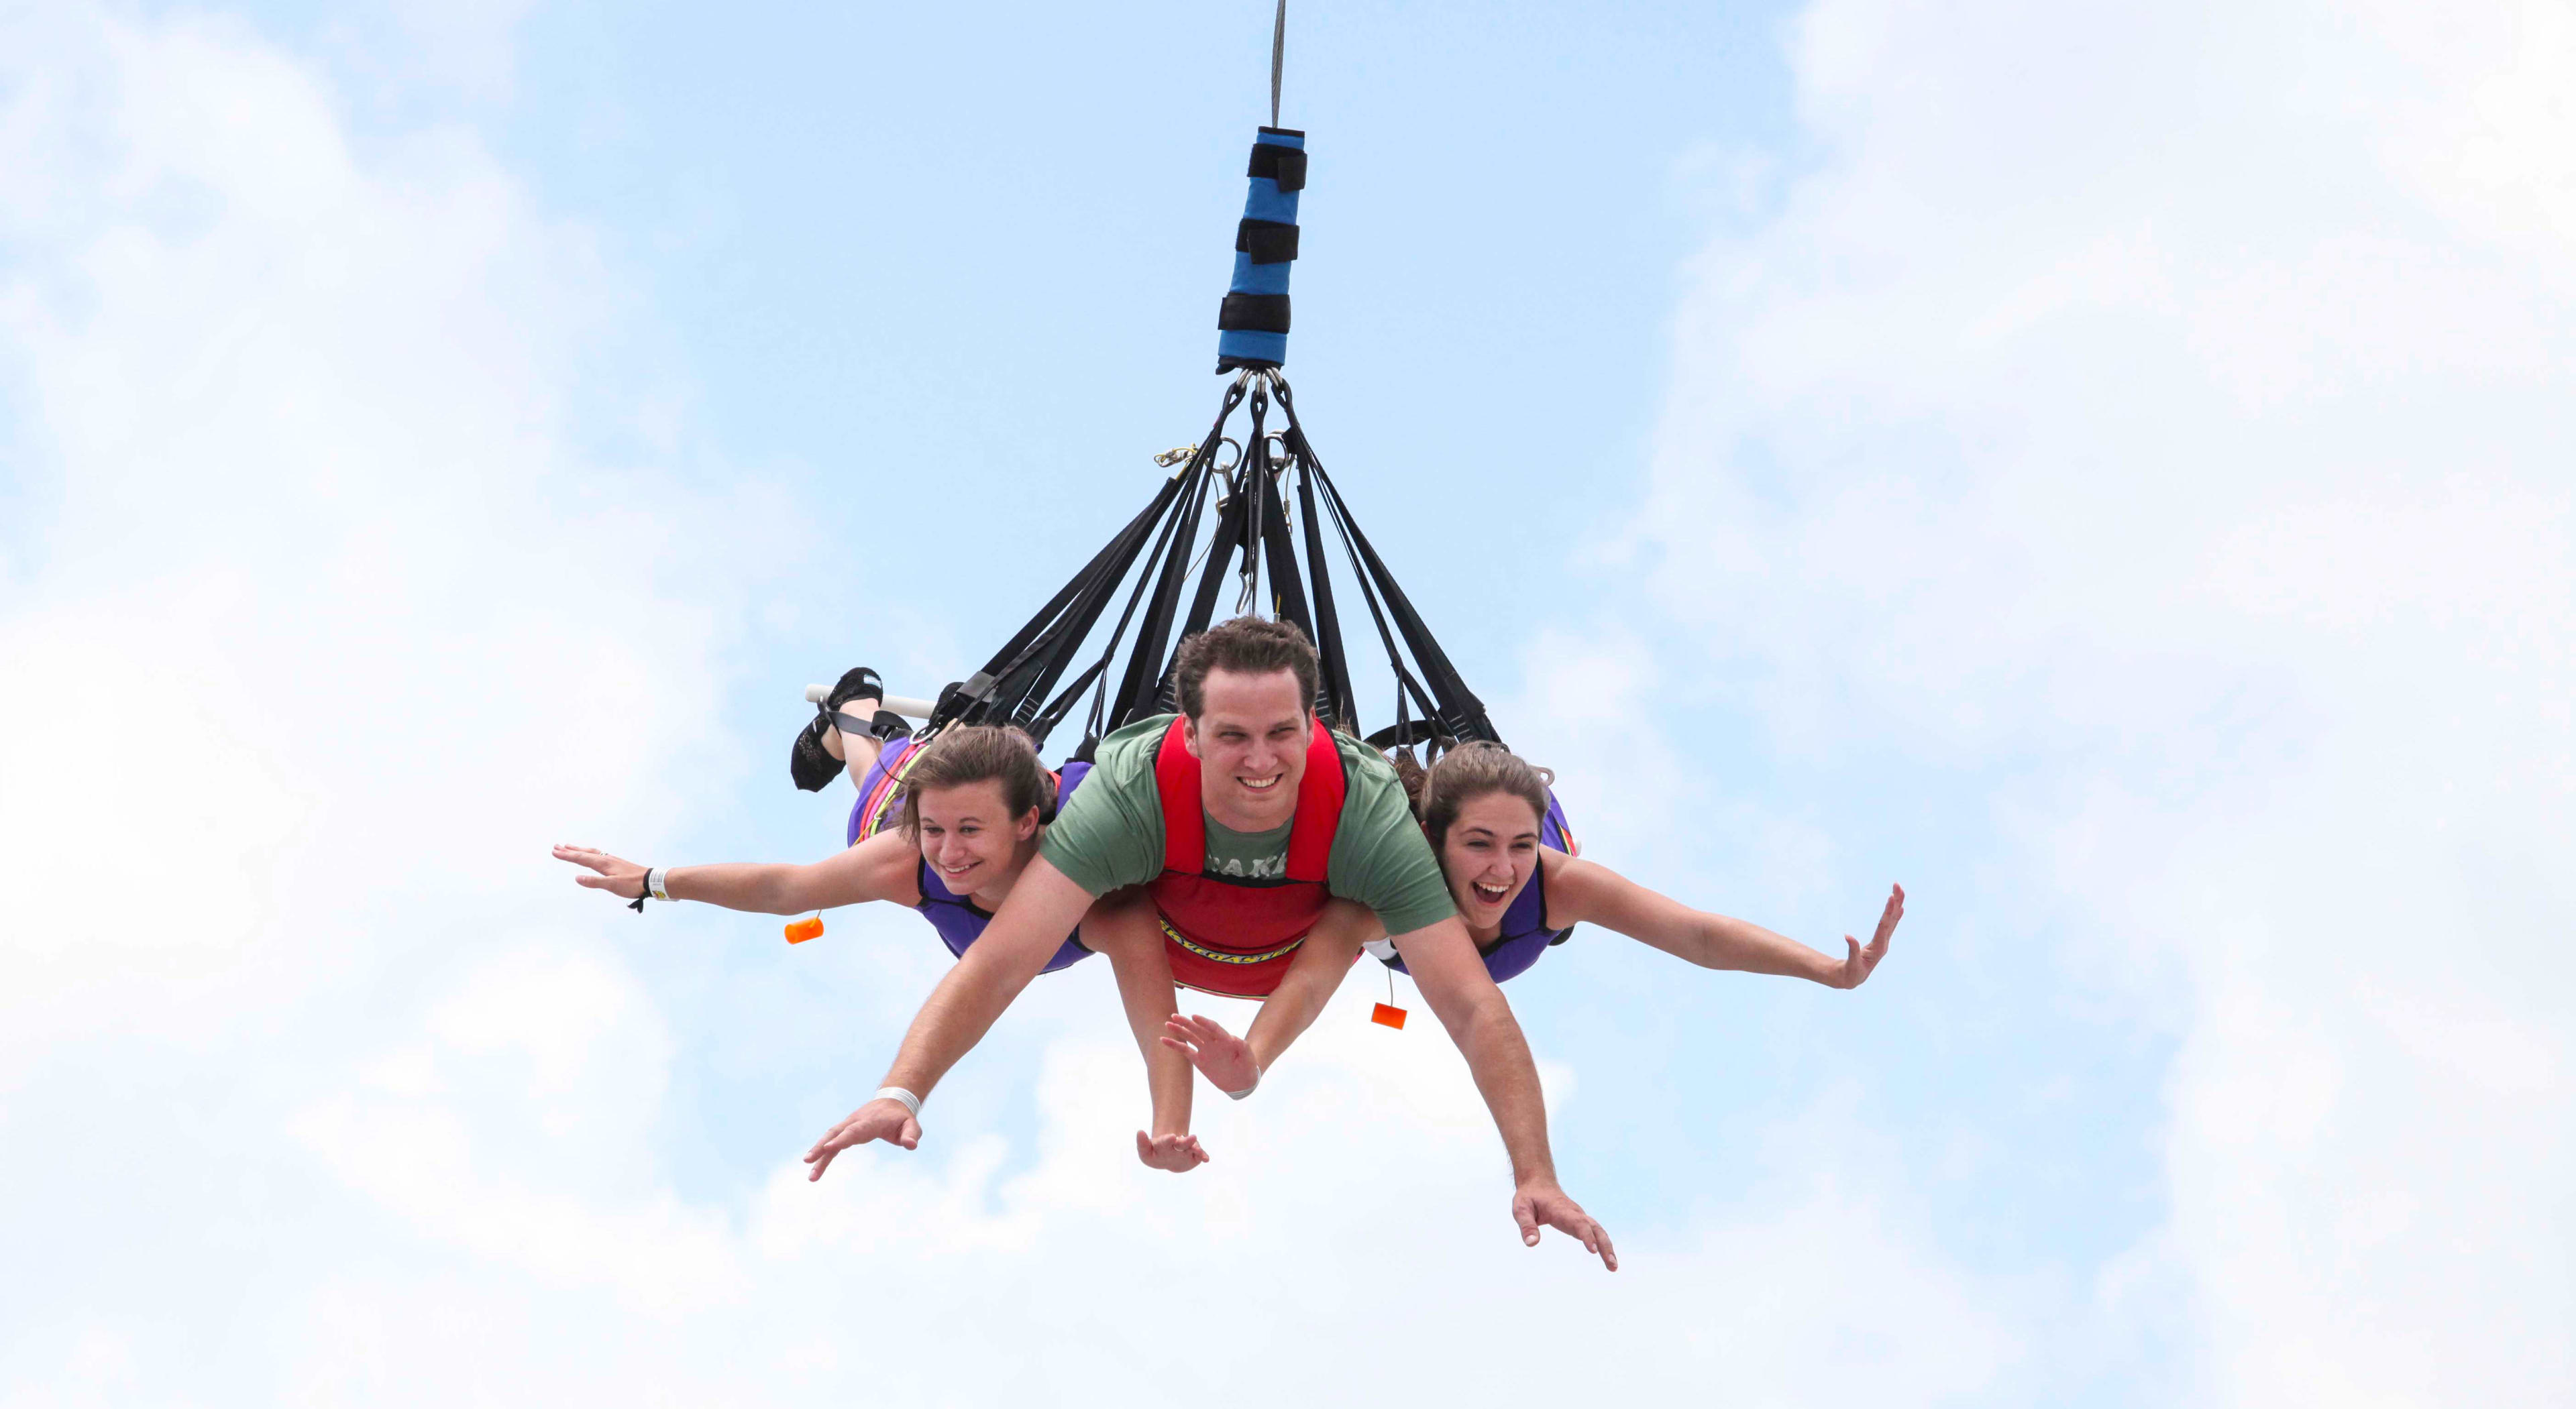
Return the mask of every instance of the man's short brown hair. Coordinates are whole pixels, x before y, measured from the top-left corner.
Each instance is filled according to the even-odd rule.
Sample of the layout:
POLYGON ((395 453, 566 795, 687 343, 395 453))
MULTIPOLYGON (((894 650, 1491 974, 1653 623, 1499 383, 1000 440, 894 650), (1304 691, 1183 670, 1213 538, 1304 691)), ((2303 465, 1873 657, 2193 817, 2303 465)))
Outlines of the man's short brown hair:
POLYGON ((1195 723, 1204 712, 1204 689, 1207 676, 1213 669, 1248 675, 1264 675, 1284 670, 1295 674, 1302 703, 1310 712, 1317 692, 1320 669, 1316 650, 1295 623, 1246 615, 1234 618, 1183 641, 1176 662, 1176 688, 1182 711, 1195 723))

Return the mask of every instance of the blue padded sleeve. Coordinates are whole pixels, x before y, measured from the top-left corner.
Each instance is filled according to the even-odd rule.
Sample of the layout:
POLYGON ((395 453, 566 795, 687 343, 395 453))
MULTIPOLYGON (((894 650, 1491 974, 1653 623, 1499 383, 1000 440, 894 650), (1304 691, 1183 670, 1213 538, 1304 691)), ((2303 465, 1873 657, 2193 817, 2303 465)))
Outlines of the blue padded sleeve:
MULTIPOLYGON (((1245 364, 1276 366, 1285 364, 1286 333, 1221 328, 1218 347, 1220 372, 1245 364)), ((1297 219, 1299 192, 1280 190, 1277 180, 1266 176, 1249 176, 1244 218, 1294 226, 1297 219)), ((1256 265, 1247 251, 1236 252, 1229 293, 1286 296, 1290 287, 1291 260, 1256 265)), ((1263 127, 1256 137, 1256 146, 1280 146, 1303 152, 1304 136, 1299 132, 1263 127)))

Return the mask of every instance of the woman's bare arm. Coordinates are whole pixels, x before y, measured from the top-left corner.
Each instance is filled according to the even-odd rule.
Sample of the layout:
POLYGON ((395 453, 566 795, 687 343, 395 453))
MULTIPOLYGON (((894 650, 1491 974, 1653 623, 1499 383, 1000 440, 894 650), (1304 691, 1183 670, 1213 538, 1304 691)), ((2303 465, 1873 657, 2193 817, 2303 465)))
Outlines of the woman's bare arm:
POLYGON ((1846 935, 1848 955, 1839 959, 1747 921, 1693 909, 1625 878, 1605 866, 1554 852, 1543 852, 1548 900, 1547 924, 1555 929, 1586 921, 1619 932, 1705 968, 1804 978, 1833 988, 1855 988, 1866 979, 1886 952, 1903 910, 1903 890, 1895 886, 1884 908, 1872 941, 1866 946, 1846 935))
MULTIPOLYGON (((874 900, 889 900, 908 905, 919 903, 918 851, 910 836, 887 831, 821 861, 808 864, 778 863, 730 863, 672 868, 665 872, 665 889, 674 899, 695 901, 753 913, 794 914, 874 900)), ((631 900, 639 894, 647 868, 591 848, 557 845, 552 854, 592 873, 575 875, 577 883, 631 900)))
POLYGON ((1375 912, 1354 901, 1331 899, 1275 990, 1264 1001, 1246 1036, 1237 1038, 1211 1018, 1173 1015, 1161 1040, 1164 1046, 1181 1053, 1222 1092, 1248 1092, 1274 1066, 1288 1047, 1309 1027, 1349 973, 1363 944, 1384 934, 1375 912))

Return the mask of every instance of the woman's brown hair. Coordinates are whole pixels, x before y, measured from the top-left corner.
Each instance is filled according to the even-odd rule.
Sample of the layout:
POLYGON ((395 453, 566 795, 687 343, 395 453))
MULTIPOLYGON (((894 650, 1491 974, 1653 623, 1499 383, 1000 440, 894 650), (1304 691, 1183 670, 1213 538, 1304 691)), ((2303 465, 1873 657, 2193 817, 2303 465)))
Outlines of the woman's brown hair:
POLYGON ((1489 793, 1504 792, 1528 802, 1543 825, 1550 804, 1549 791, 1554 779, 1553 771, 1533 765, 1494 741, 1478 740, 1459 745, 1438 756, 1427 770, 1415 761, 1409 748, 1397 751, 1391 760, 1436 854, 1464 804, 1489 793))
POLYGON ((906 767, 900 825, 906 833, 919 836, 919 795, 926 789, 952 787, 986 781, 999 781, 1010 818, 1014 821, 1038 808, 1042 821, 1051 820, 1054 808, 1054 782, 1038 757, 1035 743, 1027 733, 1002 725, 951 726, 939 732, 906 767))

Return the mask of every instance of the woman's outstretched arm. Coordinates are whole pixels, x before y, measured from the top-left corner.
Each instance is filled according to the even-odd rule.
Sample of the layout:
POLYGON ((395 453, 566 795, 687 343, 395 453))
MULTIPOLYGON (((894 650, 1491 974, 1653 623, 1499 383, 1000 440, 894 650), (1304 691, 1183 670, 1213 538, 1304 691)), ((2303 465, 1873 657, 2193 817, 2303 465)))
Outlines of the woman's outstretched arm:
MULTIPOLYGON (((670 868, 663 882, 672 899, 697 901, 739 911, 788 915, 874 900, 918 903, 918 850, 911 836, 887 831, 821 861, 809 864, 736 863, 670 868)), ((631 900, 640 895, 647 868, 595 849, 557 844, 552 855, 589 871, 573 877, 580 885, 631 900)))
POLYGON ((1313 1022, 1349 973, 1365 942, 1383 936, 1384 928, 1373 911, 1352 901, 1338 898, 1330 900, 1279 985, 1265 1001, 1246 1035, 1238 1039, 1211 1018, 1173 1015, 1162 1038, 1163 1045, 1182 1054, 1222 1092, 1247 1094, 1313 1022))
POLYGON ((1749 922, 1691 908, 1625 878, 1605 866, 1558 853, 1546 853, 1547 923, 1554 929, 1585 921, 1625 934, 1705 968, 1805 978, 1834 988, 1853 989, 1865 981, 1885 954, 1903 911, 1903 888, 1894 886, 1868 946, 1846 935, 1848 954, 1839 959, 1749 922))
POLYGON ((1190 1131, 1193 1095, 1191 1067, 1161 1040, 1163 1031, 1176 1012, 1177 993, 1153 904, 1139 889, 1103 895, 1084 915, 1078 938, 1111 963, 1124 1008, 1147 1069, 1153 1131, 1137 1131, 1137 1153, 1142 1164, 1171 1172, 1186 1172, 1211 1158, 1190 1131))

